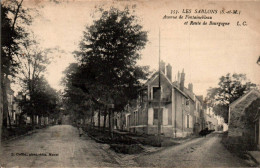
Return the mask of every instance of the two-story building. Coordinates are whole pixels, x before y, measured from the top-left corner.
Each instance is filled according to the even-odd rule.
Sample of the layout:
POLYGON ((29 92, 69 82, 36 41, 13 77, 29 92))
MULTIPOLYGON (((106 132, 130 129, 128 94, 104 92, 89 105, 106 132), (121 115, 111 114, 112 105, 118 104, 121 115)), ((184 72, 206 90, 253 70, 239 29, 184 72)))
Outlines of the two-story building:
POLYGON ((185 75, 184 70, 178 74, 176 81, 172 82, 172 68, 169 63, 166 67, 164 62, 161 62, 160 71, 155 72, 145 83, 142 90, 140 90, 140 94, 138 100, 135 100, 134 106, 132 106, 125 117, 126 129, 132 132, 148 134, 158 134, 158 126, 161 130, 159 131, 167 137, 184 137, 193 133, 196 126, 197 133, 201 130, 202 126, 201 121, 201 112, 202 114, 201 106, 196 104, 196 97, 193 91, 192 84, 189 84, 189 88, 185 88, 184 84, 185 80, 185 75), (199 122, 199 126, 194 125, 199 122), (160 88, 159 85, 159 80, 160 82, 160 88))

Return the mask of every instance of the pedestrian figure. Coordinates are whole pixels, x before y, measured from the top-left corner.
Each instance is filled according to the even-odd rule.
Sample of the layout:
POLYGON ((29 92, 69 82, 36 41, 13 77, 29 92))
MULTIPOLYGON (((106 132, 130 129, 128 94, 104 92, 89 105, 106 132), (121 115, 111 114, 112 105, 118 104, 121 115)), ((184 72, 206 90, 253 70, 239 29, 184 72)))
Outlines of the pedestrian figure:
POLYGON ((82 127, 79 127, 79 136, 80 138, 83 134, 83 130, 82 127))

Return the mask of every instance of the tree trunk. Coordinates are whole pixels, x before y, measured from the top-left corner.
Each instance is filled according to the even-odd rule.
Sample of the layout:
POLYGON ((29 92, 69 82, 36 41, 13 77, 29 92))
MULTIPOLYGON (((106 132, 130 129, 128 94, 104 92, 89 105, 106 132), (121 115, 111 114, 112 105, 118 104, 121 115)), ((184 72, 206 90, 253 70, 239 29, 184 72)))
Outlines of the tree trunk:
POLYGON ((20 113, 19 117, 19 121, 18 126, 21 126, 23 117, 20 113))
POLYGON ((43 125, 45 125, 44 117, 45 116, 41 115, 41 120, 39 120, 39 116, 37 114, 36 117, 36 121, 38 121, 38 126, 39 124, 41 126, 43 122, 43 125), (37 119, 38 116, 38 120, 37 119))
POLYGON ((6 77, 3 76, 5 75, 1 75, 2 79, 2 83, 3 81, 2 85, 3 99, 3 125, 6 129, 7 128, 8 112, 8 105, 7 92, 7 88, 6 77))
POLYGON ((12 129, 11 119, 10 114, 8 111, 8 119, 9 123, 8 121, 9 125, 9 128, 12 129))
POLYGON ((83 120, 83 124, 85 127, 86 123, 86 116, 84 114, 83 120))
POLYGON ((105 131, 106 126, 106 122, 107 112, 107 108, 105 106, 104 117, 104 122, 103 127, 103 131, 105 131))
POLYGON ((92 112, 92 117, 91 115, 92 119, 92 126, 94 127, 95 126, 94 117, 94 109, 91 108, 92 112))
POLYGON ((108 110, 109 114, 108 112, 109 119, 108 117, 109 123, 109 127, 108 125, 109 131, 109 136, 111 133, 111 112, 109 108, 108 110))
POLYGON ((33 127, 34 125, 34 115, 31 115, 31 123, 33 127))
POLYGON ((98 116, 98 127, 100 130, 100 114, 101 116, 100 112, 101 114, 101 109, 99 107, 98 116))
MULTIPOLYGON (((3 117, 3 97, 2 86, 2 82, 0 82, 0 89, 1 87, 0 94, 0 149, 1 147, 1 143, 2 135, 2 131, 3 117)), ((0 65, 1 63, 1 58, 0 60, 0 65)), ((0 72, 1 74, 1 69, 0 72)))
POLYGON ((114 112, 111 108, 111 128, 110 135, 113 140, 113 138, 114 124, 114 112))
POLYGON ((91 119, 90 123, 91 129, 93 126, 93 121, 92 112, 92 108, 91 110, 91 119))

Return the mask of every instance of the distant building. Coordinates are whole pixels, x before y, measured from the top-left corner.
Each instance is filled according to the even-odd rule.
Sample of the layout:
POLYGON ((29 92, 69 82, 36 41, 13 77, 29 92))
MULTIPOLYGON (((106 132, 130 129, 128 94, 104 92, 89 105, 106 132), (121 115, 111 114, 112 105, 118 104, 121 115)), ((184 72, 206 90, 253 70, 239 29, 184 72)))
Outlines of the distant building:
POLYGON ((216 131, 218 130, 218 126, 219 126, 218 120, 216 116, 213 111, 213 108, 211 107, 207 107, 206 118, 206 123, 209 130, 216 130, 216 131))
POLYGON ((224 122, 224 118, 220 116, 215 116, 216 120, 217 118, 218 124, 218 131, 227 131, 228 129, 228 127, 227 123, 224 122))

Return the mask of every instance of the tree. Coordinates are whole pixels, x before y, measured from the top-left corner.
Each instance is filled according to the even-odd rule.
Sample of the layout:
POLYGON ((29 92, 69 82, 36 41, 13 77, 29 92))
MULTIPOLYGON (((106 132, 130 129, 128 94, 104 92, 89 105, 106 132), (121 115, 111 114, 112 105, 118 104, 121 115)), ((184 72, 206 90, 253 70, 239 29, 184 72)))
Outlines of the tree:
POLYGON ((84 122, 87 116, 90 116, 89 112, 90 108, 90 106, 92 103, 90 98, 81 88, 77 87, 78 85, 83 84, 85 79, 78 76, 81 74, 79 65, 77 63, 73 63, 69 65, 69 67, 63 72, 65 76, 63 79, 62 83, 65 87, 65 90, 63 96, 63 101, 67 103, 65 103, 65 107, 69 114, 73 113, 74 119, 84 119, 84 122))
POLYGON ((8 1, 1 1, 1 88, 2 92, 1 97, 3 101, 3 126, 7 127, 8 105, 7 95, 6 91, 10 86, 8 83, 8 79, 10 75, 14 76, 17 71, 18 63, 14 59, 16 54, 19 49, 19 41, 23 39, 26 35, 24 28, 25 25, 29 25, 31 22, 31 16, 27 14, 29 9, 22 8, 23 0, 17 1, 19 0, 10 0, 8 1))
MULTIPOLYGON (((147 41, 147 32, 142 30, 142 26, 138 24, 137 17, 132 14, 128 7, 121 11, 121 10, 112 7, 111 9, 107 11, 102 9, 99 10, 101 17, 96 20, 94 20, 93 25, 86 27, 86 31, 84 31, 84 35, 79 45, 79 50, 74 52, 75 55, 78 60, 78 66, 74 72, 74 77, 70 79, 71 83, 73 87, 81 90, 85 97, 91 105, 91 111, 93 117, 93 108, 103 106, 105 120, 107 109, 110 117, 111 109, 108 111, 108 104, 114 104, 116 108, 112 109, 119 112, 123 110, 129 99, 137 98, 137 91, 140 86, 140 80, 145 79, 149 73, 148 71, 148 67, 137 66, 136 61, 141 58, 139 51, 144 48, 147 41)), ((70 93, 66 90, 67 95, 70 93)))
MULTIPOLYGON (((37 114, 44 115, 43 112, 46 112, 49 104, 46 104, 46 106, 41 106, 40 99, 50 99, 52 95, 45 91, 55 92, 50 87, 44 78, 43 75, 46 69, 46 66, 50 63, 48 55, 53 51, 50 49, 43 49, 39 47, 39 44, 33 34, 32 32, 26 39, 22 41, 20 45, 20 49, 19 53, 20 57, 17 57, 17 61, 19 64, 20 69, 19 74, 16 74, 23 89, 23 92, 29 96, 29 100, 27 106, 28 106, 27 110, 27 114, 31 115, 32 120, 32 124, 34 124, 34 118, 33 116, 37 114)), ((47 103, 46 101, 42 101, 47 103)))
POLYGON ((29 94, 34 91, 34 88, 36 84, 35 81, 41 77, 46 70, 46 66, 50 63, 50 57, 49 55, 52 51, 52 49, 44 49, 40 47, 35 36, 34 36, 32 32, 20 45, 19 57, 16 57, 17 61, 19 64, 19 70, 20 70, 17 76, 22 85, 24 90, 28 92, 29 94))
POLYGON ((229 72, 226 76, 222 76, 219 80, 218 87, 214 88, 209 88, 207 92, 207 104, 212 107, 216 115, 219 115, 223 117, 226 123, 228 122, 228 115, 229 105, 233 102, 251 89, 256 87, 256 84, 254 84, 247 80, 246 75, 244 74, 238 74, 234 73, 232 76, 229 72))
POLYGON ((88 78, 95 86, 98 82, 100 86, 105 86, 114 91, 121 91, 125 88, 134 88, 141 83, 139 81, 140 77, 145 77, 144 68, 136 66, 136 60, 141 58, 139 51, 144 48, 147 41, 147 32, 142 31, 142 26, 138 24, 135 16, 130 14, 130 10, 126 8, 122 11, 112 8, 108 11, 101 10, 101 17, 97 20, 95 20, 93 25, 86 27, 87 31, 84 32, 84 36, 80 44, 80 50, 75 52, 76 56, 89 75, 88 78))
MULTIPOLYGON (((95 95, 99 95, 99 101, 105 105, 110 104, 114 104, 115 106, 114 111, 122 111, 124 106, 127 104, 128 100, 136 97, 137 90, 140 86, 140 79, 146 78, 147 72, 146 74, 147 67, 141 67, 136 65, 136 61, 141 58, 139 51, 144 48, 147 41, 147 32, 143 31, 141 26, 137 21, 137 17, 132 14, 128 7, 121 11, 121 10, 112 7, 110 10, 106 11, 101 8, 101 17, 94 21, 93 25, 87 27, 82 40, 79 46, 80 50, 75 52, 76 57, 78 58, 83 68, 84 71, 89 73, 84 73, 88 81, 83 88, 95 99, 95 95)), ((109 112, 110 115, 111 110, 109 112)))
POLYGON ((31 116, 32 120, 32 124, 34 125, 34 116, 38 115, 39 116, 47 117, 59 111, 59 103, 58 105, 59 100, 58 93, 52 88, 50 86, 44 77, 41 77, 34 81, 35 85, 34 90, 27 99, 22 99, 20 103, 20 105, 23 109, 21 115, 27 114, 27 115, 31 116))

